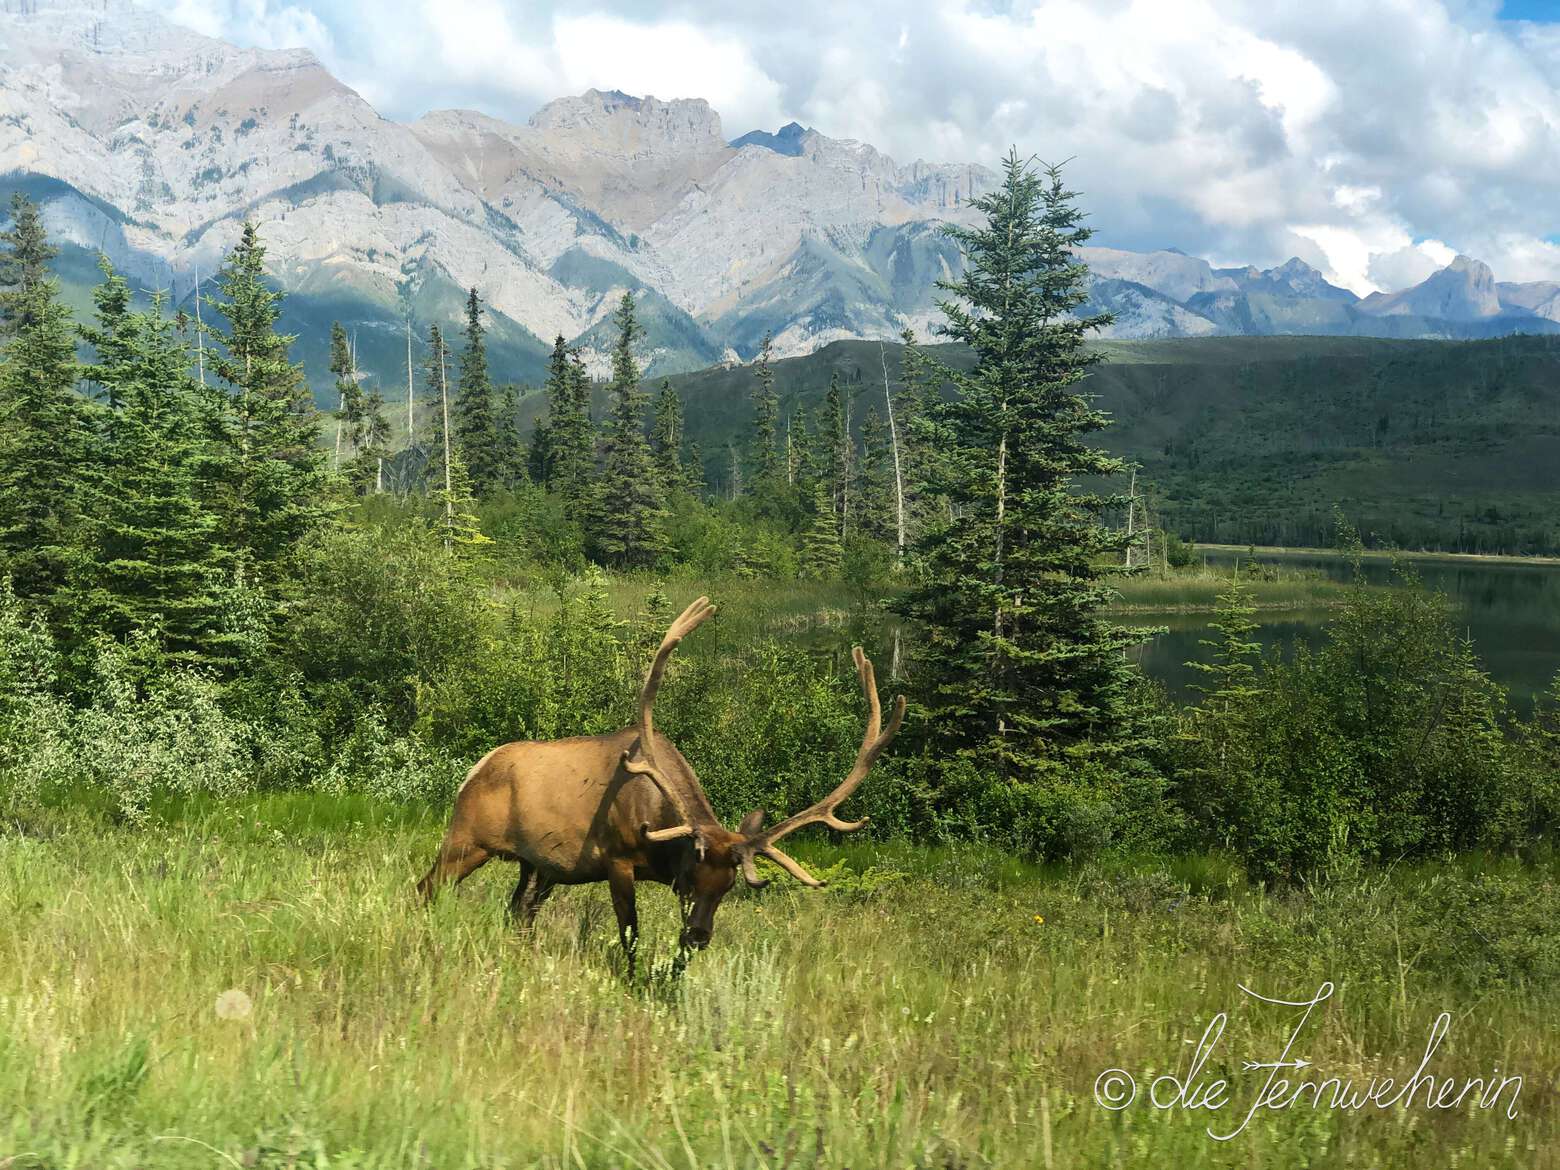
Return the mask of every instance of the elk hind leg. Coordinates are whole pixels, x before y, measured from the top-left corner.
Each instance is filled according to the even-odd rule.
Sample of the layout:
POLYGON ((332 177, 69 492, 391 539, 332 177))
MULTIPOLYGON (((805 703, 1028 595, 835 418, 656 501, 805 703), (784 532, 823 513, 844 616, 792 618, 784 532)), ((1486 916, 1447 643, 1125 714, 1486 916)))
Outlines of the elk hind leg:
POLYGON ((525 929, 531 925, 540 907, 554 888, 555 882, 528 862, 521 861, 521 875, 511 896, 508 909, 508 917, 512 925, 525 929))
POLYGON ((428 872, 418 883, 418 892, 425 904, 431 902, 441 887, 459 883, 491 859, 492 853, 466 839, 447 836, 434 863, 428 872))

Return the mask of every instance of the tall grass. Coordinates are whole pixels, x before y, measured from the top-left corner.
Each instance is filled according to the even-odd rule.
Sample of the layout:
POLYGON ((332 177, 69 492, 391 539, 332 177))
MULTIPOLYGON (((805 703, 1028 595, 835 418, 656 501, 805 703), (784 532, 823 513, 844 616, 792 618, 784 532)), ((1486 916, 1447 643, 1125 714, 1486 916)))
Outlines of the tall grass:
POLYGON ((727 1167, 1352 1166, 1546 1167, 1560 1164, 1554 1073, 1560 1065, 1560 886, 1553 866, 1492 873, 1487 866, 1338 877, 1325 888, 1273 898, 1216 857, 1159 865, 1041 869, 971 845, 935 850, 865 842, 835 852, 803 840, 798 851, 837 880, 816 894, 780 882, 761 894, 733 893, 719 915, 715 943, 676 981, 667 974, 676 909, 659 886, 641 893, 643 927, 654 970, 633 985, 624 978, 602 889, 566 890, 547 905, 529 936, 506 931, 500 910, 515 873, 495 863, 427 913, 411 905, 411 883, 436 843, 440 817, 358 798, 291 794, 230 805, 154 806, 152 832, 115 828, 87 811, 41 813, 0 833, 0 1165, 97 1167, 727 1167), (1105 1068, 1127 1068, 1140 1080, 1184 1067, 1210 1016, 1228 1009, 1231 1029, 1213 1064, 1246 1106, 1256 1086, 1240 1060, 1275 1058, 1295 1014, 1245 1003, 1235 984, 1297 997, 1329 978, 1341 990, 1302 1038, 1303 1054, 1328 1076, 1412 1072, 1439 1010, 1455 1019, 1437 1071, 1465 1078, 1499 1067, 1525 1077, 1515 1121, 1498 1111, 1264 1111, 1236 1141, 1213 1143, 1203 1126, 1237 1124, 1240 1115, 1101 1109, 1091 1087, 1105 1068))

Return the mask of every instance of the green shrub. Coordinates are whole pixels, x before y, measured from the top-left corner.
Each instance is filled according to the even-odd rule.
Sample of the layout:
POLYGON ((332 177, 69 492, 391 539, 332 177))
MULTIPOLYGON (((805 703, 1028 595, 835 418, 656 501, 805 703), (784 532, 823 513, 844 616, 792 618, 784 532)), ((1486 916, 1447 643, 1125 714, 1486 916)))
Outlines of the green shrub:
POLYGON ((1481 670, 1467 641, 1456 632, 1445 597, 1423 591, 1405 574, 1391 591, 1357 587, 1349 593, 1318 651, 1299 650, 1293 663, 1266 662, 1251 693, 1222 698, 1188 714, 1179 743, 1178 796, 1209 842, 1237 850, 1258 877, 1293 877, 1350 857, 1387 860, 1483 847, 1504 849, 1519 840, 1533 819, 1530 783, 1522 756, 1508 735, 1504 692, 1481 670))

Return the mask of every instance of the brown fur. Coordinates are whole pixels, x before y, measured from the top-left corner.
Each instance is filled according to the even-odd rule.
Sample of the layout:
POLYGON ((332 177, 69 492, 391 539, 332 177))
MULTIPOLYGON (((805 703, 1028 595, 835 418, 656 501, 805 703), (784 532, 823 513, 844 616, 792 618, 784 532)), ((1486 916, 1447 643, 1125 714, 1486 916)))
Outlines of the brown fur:
POLYGON ((641 696, 641 724, 607 735, 509 743, 493 750, 475 765, 456 795, 451 820, 434 864, 417 885, 424 900, 429 902, 443 886, 458 883, 494 857, 520 863, 520 879, 510 899, 510 914, 520 925, 529 923, 553 887, 603 881, 609 883, 622 941, 632 968, 637 933, 634 882, 648 880, 673 886, 683 907, 682 948, 703 948, 710 939, 716 910, 741 869, 750 884, 759 885, 752 859, 762 852, 811 886, 821 884, 773 845, 779 836, 804 823, 822 821, 838 828, 853 828, 834 819, 833 809, 854 788, 898 726, 903 700, 886 735, 878 735, 877 698, 869 662, 856 650, 872 713, 857 770, 830 798, 764 833, 762 809, 750 814, 735 833, 719 825, 693 769, 671 741, 653 729, 650 710, 666 661, 683 636, 715 611, 701 597, 674 623, 654 661, 641 696), (655 831, 681 834, 664 840, 650 839, 655 831))

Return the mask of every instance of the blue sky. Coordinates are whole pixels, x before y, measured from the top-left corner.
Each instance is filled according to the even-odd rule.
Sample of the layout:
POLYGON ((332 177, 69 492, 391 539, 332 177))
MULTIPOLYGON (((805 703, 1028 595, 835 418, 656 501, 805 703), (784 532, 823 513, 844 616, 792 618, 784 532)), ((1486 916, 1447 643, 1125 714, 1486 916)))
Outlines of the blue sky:
POLYGON ((1560 278, 1560 0, 794 0, 273 0, 140 0, 199 31, 251 46, 309 48, 386 116, 409 121, 434 108, 466 107, 522 122, 549 99, 593 87, 707 100, 721 113, 728 137, 796 120, 833 136, 868 141, 897 159, 994 163, 1011 143, 1043 158, 1073 158, 1068 177, 1084 194, 1102 243, 1135 248, 1173 245, 1222 263, 1274 264, 1297 254, 1360 292, 1414 283, 1461 252, 1486 260, 1503 280, 1560 278))

